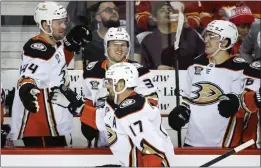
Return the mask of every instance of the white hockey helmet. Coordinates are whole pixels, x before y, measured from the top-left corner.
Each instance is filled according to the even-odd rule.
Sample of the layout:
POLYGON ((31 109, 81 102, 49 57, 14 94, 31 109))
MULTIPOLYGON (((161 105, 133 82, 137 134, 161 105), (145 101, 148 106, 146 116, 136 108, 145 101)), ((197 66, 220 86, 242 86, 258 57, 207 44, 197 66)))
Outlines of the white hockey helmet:
POLYGON ((51 27, 52 23, 52 21, 56 19, 60 19, 67 18, 67 12, 65 8, 60 4, 56 2, 43 2, 38 4, 35 10, 34 19, 37 24, 38 27, 47 34, 51 36, 52 36, 53 31, 51 27), (47 23, 50 27, 51 32, 49 33, 44 30, 42 26, 41 21, 46 21, 47 23))
POLYGON ((105 56, 109 57, 108 56, 108 49, 107 51, 108 43, 109 41, 118 40, 127 41, 128 43, 128 48, 129 46, 128 52, 126 56, 126 58, 128 58, 130 53, 131 45, 130 41, 130 37, 128 33, 124 28, 120 27, 114 28, 116 27, 112 27, 110 28, 109 28, 105 35, 104 40, 105 56))
POLYGON ((223 49, 220 48, 220 50, 226 50, 232 47, 237 42, 238 36, 238 31, 236 26, 232 23, 228 21, 220 20, 215 20, 211 22, 207 25, 206 31, 212 32, 217 34, 220 35, 220 44, 221 46, 221 42, 227 38, 230 39, 230 44, 227 48, 223 49))
POLYGON ((108 79, 112 79, 113 85, 113 89, 116 94, 119 94, 123 92, 128 88, 130 88, 137 87, 138 85, 139 74, 137 69, 133 64, 126 62, 120 62, 122 63, 117 63, 109 67, 110 68, 106 71, 105 78, 108 79), (121 79, 125 81, 125 88, 119 92, 116 91, 115 88, 117 84, 121 79))

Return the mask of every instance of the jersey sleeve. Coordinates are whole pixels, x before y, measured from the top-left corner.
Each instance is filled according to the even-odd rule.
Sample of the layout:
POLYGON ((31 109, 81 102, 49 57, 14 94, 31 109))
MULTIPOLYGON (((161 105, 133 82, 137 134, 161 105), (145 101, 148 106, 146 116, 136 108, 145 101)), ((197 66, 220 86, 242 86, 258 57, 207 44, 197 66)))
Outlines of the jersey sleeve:
MULTIPOLYGON (((130 99, 127 100, 127 102, 121 104, 119 107, 120 110, 117 109, 115 113, 119 124, 130 138, 133 144, 141 151, 143 155, 148 156, 148 155, 153 156, 157 156, 158 161, 165 166, 169 166, 169 163, 166 157, 165 153, 164 142, 163 140, 157 132, 156 128, 157 129, 149 119, 149 111, 154 109, 148 107, 151 107, 145 99, 136 100, 135 99, 136 103, 132 104, 133 101, 130 99), (133 105, 128 106, 128 103, 133 105), (122 108, 122 105, 126 107, 122 108)), ((155 165, 159 165, 159 163, 155 163, 155 165)), ((152 159, 151 162, 153 162, 152 159)))
POLYGON ((240 96, 241 107, 247 112, 251 112, 250 113, 259 111, 258 110, 258 108, 255 102, 254 97, 255 91, 259 89, 260 87, 260 82, 261 62, 259 61, 253 61, 253 62, 249 64, 250 65, 246 67, 244 71, 244 76, 246 76, 245 83, 245 90, 240 96))
POLYGON ((101 114, 99 113, 97 113, 95 106, 95 101, 97 98, 96 96, 102 84, 102 74, 104 75, 103 71, 98 71, 101 69, 97 68, 99 69, 96 68, 100 66, 96 64, 99 62, 90 62, 84 71, 83 76, 84 81, 83 86, 83 90, 85 101, 85 105, 82 111, 81 119, 80 117, 81 122, 94 128, 95 129, 99 129, 98 126, 100 122, 99 121, 103 119, 101 114))
POLYGON ((247 78, 245 82, 245 89, 250 90, 251 90, 255 91, 259 89, 260 85, 260 81, 261 65, 261 61, 253 61, 253 62, 248 65, 250 66, 246 66, 245 71, 244 69, 244 74, 247 78))
POLYGON ((45 62, 48 60, 52 57, 55 52, 55 48, 51 47, 47 44, 39 40, 33 40, 31 39, 25 44, 23 48, 22 63, 20 69, 20 79, 18 83, 18 87, 24 84, 25 83, 31 83, 37 85, 37 87, 43 89, 43 88, 47 88, 50 81, 48 81, 49 67, 50 65, 45 62))
POLYGON ((95 129, 97 129, 96 120, 96 110, 94 106, 93 98, 92 97, 92 93, 88 86, 88 80, 86 79, 84 79, 83 88, 84 97, 85 101, 85 105, 82 111, 81 118, 80 117, 81 122, 85 124, 94 128, 95 129))
POLYGON ((147 68, 146 68, 141 65, 137 63, 132 63, 137 67, 139 74, 139 83, 138 87, 135 88, 135 91, 140 94, 147 98, 155 105, 157 105, 158 97, 158 91, 156 86, 153 82, 151 71, 147 68))

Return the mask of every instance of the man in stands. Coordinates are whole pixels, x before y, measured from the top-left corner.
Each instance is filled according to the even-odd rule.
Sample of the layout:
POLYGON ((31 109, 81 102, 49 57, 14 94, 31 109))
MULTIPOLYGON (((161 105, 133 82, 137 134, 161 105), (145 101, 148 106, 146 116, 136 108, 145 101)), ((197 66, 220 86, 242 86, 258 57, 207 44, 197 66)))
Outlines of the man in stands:
POLYGON ((65 38, 65 31, 67 24, 67 11, 63 6, 55 2, 44 2, 38 4, 35 10, 34 19, 40 29, 40 34, 28 40, 23 47, 22 62, 20 70, 20 77, 17 83, 17 91, 14 99, 12 117, 12 139, 15 140, 22 139, 26 147, 27 146, 66 146, 70 144, 71 137, 73 116, 71 111, 66 108, 53 104, 47 100, 52 88, 62 84, 68 87, 69 85, 67 66, 70 62, 73 56, 73 52, 78 51, 83 43, 90 41, 92 36, 87 27, 79 26, 74 27, 65 38))

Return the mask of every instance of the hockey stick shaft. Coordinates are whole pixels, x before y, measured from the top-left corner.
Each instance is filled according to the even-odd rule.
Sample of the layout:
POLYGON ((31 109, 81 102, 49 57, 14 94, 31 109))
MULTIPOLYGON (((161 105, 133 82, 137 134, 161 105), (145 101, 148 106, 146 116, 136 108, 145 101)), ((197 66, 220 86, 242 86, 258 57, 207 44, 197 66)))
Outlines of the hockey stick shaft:
MULTIPOLYGON (((180 37, 182 32, 184 21, 184 16, 181 11, 180 13, 179 11, 178 27, 177 25, 176 35, 174 43, 174 49, 176 53, 176 56, 174 57, 175 67, 175 75, 176 91, 176 105, 179 106, 180 104, 180 98, 179 89, 180 91, 179 84, 179 54, 180 56, 179 47, 180 37)), ((178 130, 178 146, 181 147, 181 130, 178 130)))
POLYGON ((230 156, 250 146, 254 144, 255 143, 253 139, 251 140, 250 140, 239 146, 224 154, 204 164, 199 167, 208 167, 228 157, 229 156, 230 156))

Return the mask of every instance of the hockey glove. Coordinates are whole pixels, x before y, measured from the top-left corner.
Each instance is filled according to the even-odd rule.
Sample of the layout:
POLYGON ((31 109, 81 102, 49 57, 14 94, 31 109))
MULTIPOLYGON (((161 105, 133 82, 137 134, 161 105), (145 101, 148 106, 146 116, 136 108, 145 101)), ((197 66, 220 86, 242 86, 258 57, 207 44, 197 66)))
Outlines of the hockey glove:
POLYGON ((255 102, 257 107, 260 108, 261 108, 261 96, 260 95, 261 91, 261 87, 260 86, 259 90, 256 91, 254 95, 255 102))
POLYGON ((11 129, 9 125, 5 124, 4 124, 2 125, 1 126, 1 148, 3 148, 5 146, 6 142, 7 136, 9 133, 11 129))
POLYGON ((88 147, 92 147, 92 142, 94 139, 94 147, 96 148, 98 147, 99 131, 98 129, 94 129, 94 128, 86 124, 82 123, 81 124, 81 129, 82 133, 87 140, 88 142, 88 147))
POLYGON ((219 99, 220 101, 218 105, 219 114, 223 117, 228 118, 232 116, 239 110, 240 104, 238 97, 234 94, 226 94, 219 97, 219 99))
POLYGON ((75 52, 80 50, 80 47, 84 45, 86 43, 90 42, 92 39, 92 34, 91 30, 87 27, 82 25, 78 25, 74 27, 63 40, 64 41, 64 45, 65 49, 71 52, 75 52))
POLYGON ((170 113, 168 117, 168 121, 171 128, 177 131, 178 131, 189 122, 190 113, 191 113, 189 106, 189 105, 183 103, 183 104, 179 106, 174 108, 170 113))
POLYGON ((65 108, 68 108, 71 114, 75 115, 80 113, 85 104, 83 98, 69 88, 64 85, 60 85, 60 87, 54 87, 51 89, 52 91, 49 96, 49 102, 53 103, 65 108))
POLYGON ((102 88, 99 90, 98 91, 96 95, 94 104, 95 108, 103 108, 105 106, 105 102, 108 96, 108 90, 106 88, 102 88))
POLYGON ((39 111, 39 105, 37 100, 40 93, 39 87, 38 89, 36 85, 30 83, 26 83, 21 86, 19 90, 19 96, 26 110, 28 110, 30 112, 35 113, 39 111))

